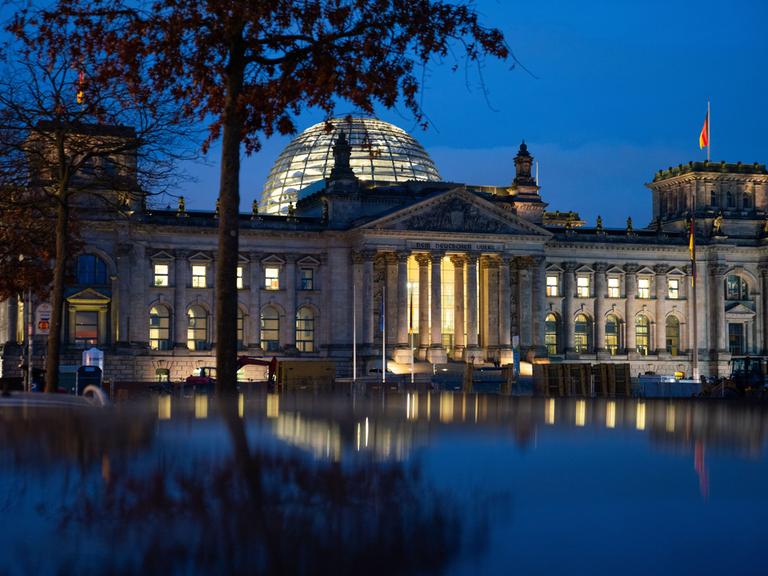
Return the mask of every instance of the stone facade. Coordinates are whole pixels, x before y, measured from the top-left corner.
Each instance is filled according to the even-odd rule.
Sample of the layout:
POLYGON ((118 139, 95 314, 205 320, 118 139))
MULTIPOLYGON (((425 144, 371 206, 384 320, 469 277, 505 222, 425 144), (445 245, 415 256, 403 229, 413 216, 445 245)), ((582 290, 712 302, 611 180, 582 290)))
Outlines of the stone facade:
MULTIPOLYGON (((510 362, 516 349, 525 360, 630 362, 634 372, 693 373, 693 348, 698 347, 698 371, 706 376, 725 373, 732 354, 764 354, 768 349, 768 223, 768 174, 763 165, 695 163, 659 172, 649 186, 653 195, 653 221, 647 228, 606 229, 581 227, 577 216, 548 220, 538 186, 530 174, 533 158, 524 144, 515 160, 516 175, 510 187, 480 187, 441 182, 411 182, 380 186, 360 181, 343 166, 344 146, 336 151, 343 165, 331 177, 306 189, 288 215, 245 214, 241 216, 239 291, 240 342, 246 355, 337 359, 340 373, 349 373, 355 338, 361 364, 380 355, 383 340, 392 363, 410 364, 412 341, 416 362, 510 362), (691 267, 688 230, 696 229, 696 265, 691 267)), ((168 369, 174 381, 213 361, 217 214, 190 211, 137 209, 130 217, 97 218, 85 226, 85 247, 74 272, 78 281, 67 289, 64 364, 78 365, 82 348, 94 345, 106 351, 105 377, 114 380, 153 380, 158 369, 168 369)), ((22 332, 18 301, 0 304, 0 338, 3 342, 3 375, 17 374, 22 332)), ((45 350, 45 336, 35 336, 35 351, 45 350)))

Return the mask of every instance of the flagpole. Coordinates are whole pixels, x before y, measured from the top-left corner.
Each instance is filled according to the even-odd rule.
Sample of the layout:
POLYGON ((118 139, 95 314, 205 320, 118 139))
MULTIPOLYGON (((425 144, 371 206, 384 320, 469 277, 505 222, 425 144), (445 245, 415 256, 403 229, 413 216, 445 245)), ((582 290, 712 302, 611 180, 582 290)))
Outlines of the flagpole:
MULTIPOLYGON (((692 274, 691 282, 693 311, 692 316, 693 343, 692 358, 692 375, 694 380, 699 380, 698 357, 698 324, 697 320, 698 314, 696 277, 697 275, 696 264, 695 239, 695 203, 692 203, 690 234, 691 234, 690 243, 691 272, 692 274)), ((692 197, 694 192, 691 192, 692 197)))
POLYGON ((356 332, 356 284, 353 280, 353 371, 352 380, 353 384, 356 383, 356 379, 357 367, 356 369, 357 361, 356 332))
POLYGON ((381 309, 382 313, 381 323, 382 339, 382 384, 386 384, 386 286, 382 286, 382 305, 381 309))
POLYGON ((412 386, 414 383, 414 360, 413 337, 413 327, 412 323, 413 319, 413 300, 412 287, 409 287, 409 339, 411 355, 410 379, 412 386))
POLYGON ((710 162, 711 148, 711 119, 710 102, 708 99, 707 116, 707 161, 710 162))

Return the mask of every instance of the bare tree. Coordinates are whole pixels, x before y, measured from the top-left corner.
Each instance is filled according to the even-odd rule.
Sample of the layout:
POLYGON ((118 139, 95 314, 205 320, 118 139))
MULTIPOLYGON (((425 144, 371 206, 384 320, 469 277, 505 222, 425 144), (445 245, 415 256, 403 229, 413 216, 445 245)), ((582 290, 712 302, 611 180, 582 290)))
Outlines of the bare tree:
MULTIPOLYGON (((83 58, 74 58, 66 45, 60 45, 58 50, 42 50, 20 41, 16 49, 5 54, 4 69, 0 78, 0 191, 0 229, 16 240, 9 244, 11 250, 29 251, 39 260, 35 267, 41 274, 29 275, 29 285, 38 285, 47 279, 43 271, 50 270, 50 295, 52 310, 46 360, 46 392, 57 391, 63 319, 65 277, 78 233, 78 221, 85 217, 128 217, 143 206, 148 193, 160 193, 173 182, 175 162, 186 149, 178 144, 190 133, 173 109, 150 95, 139 95, 118 83, 106 85, 97 82, 87 72, 96 68, 99 63, 83 58), (38 242, 41 228, 55 233, 48 242, 38 242), (20 227, 10 218, 18 218, 26 225, 20 227)), ((15 259, 12 252, 5 255, 9 264, 15 259)))

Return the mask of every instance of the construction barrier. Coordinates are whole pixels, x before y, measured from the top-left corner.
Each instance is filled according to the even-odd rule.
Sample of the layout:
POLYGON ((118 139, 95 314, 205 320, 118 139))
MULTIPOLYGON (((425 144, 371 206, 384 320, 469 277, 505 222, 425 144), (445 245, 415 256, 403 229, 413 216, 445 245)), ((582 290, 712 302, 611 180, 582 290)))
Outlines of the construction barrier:
POLYGON ((336 370, 336 362, 324 360, 282 360, 278 361, 277 378, 277 384, 281 389, 286 390, 309 387, 314 388, 331 388, 335 380, 336 370))
POLYGON ((546 396, 629 396, 631 392, 631 380, 629 364, 614 364, 561 363, 557 364, 534 364, 534 390, 537 395, 546 396))

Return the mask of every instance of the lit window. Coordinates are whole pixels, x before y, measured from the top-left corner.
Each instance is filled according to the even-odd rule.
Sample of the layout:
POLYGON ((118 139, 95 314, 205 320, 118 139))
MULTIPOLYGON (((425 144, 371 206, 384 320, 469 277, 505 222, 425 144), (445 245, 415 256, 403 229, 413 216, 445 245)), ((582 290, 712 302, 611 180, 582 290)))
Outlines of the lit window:
POLYGON ((268 352, 273 352, 279 350, 279 314, 273 307, 269 306, 262 311, 261 318, 261 340, 262 348, 268 352))
POLYGON ((590 280, 589 276, 577 276, 577 296, 581 298, 586 298, 590 297, 590 280))
POLYGON ((202 307, 195 305, 188 310, 188 318, 187 345, 190 350, 205 350, 208 346, 208 324, 207 313, 202 307))
POLYGON ((242 266, 237 266, 237 274, 236 285, 237 289, 243 289, 244 287, 244 280, 243 273, 244 275, 244 270, 242 266))
POLYGON ((242 351, 245 347, 245 321, 244 323, 245 317, 243 312, 238 306, 237 317, 237 349, 242 351))
POLYGON ((556 315, 549 313, 545 318, 545 344, 547 348, 547 353, 550 355, 556 355, 558 352, 558 320, 556 315))
POLYGON ((638 353, 644 356, 649 355, 650 337, 649 327, 650 329, 650 323, 647 317, 643 315, 636 316, 636 323, 635 327, 636 331, 636 349, 638 353))
POLYGON ((546 295, 549 297, 557 297, 559 293, 559 284, 557 275, 546 275, 546 295))
POLYGON ((170 347, 170 315, 168 309, 164 306, 159 305, 151 308, 149 320, 149 341, 150 349, 155 350, 168 350, 170 347))
POLYGON ((98 344, 98 311, 75 311, 75 325, 74 336, 76 344, 87 346, 98 344))
POLYGON ((270 290, 279 290, 279 268, 275 267, 265 267, 265 289, 270 290))
POLYGON ((588 317, 584 314, 580 314, 575 317, 574 332, 574 348, 577 353, 582 353, 591 352, 592 342, 592 334, 591 323, 588 317))
POLYGON ((192 265, 192 288, 204 288, 207 286, 206 279, 206 265, 192 265))
POLYGON ((311 268, 301 268, 301 290, 314 290, 314 270, 311 268))
POLYGON ((678 319, 674 316, 669 316, 666 320, 666 349, 669 354, 673 356, 679 355, 680 351, 680 324, 678 319))
POLYGON ((668 299, 680 299, 680 279, 674 279, 670 278, 668 281, 668 299))
POLYGON ((608 298, 620 298, 621 296, 620 289, 621 291, 620 284, 620 277, 608 277, 608 298))
POLYGON ((314 316, 310 308, 303 307, 298 310, 296 318, 296 346, 299 351, 304 352, 314 352, 314 333, 315 329, 314 316))
POLYGON ((605 346, 611 356, 616 355, 621 345, 621 339, 620 320, 614 315, 609 315, 606 320, 605 327, 605 346))
POLYGON ((154 276, 153 285, 156 286, 165 287, 169 286, 169 268, 168 264, 154 264, 154 276))
POLYGON ((638 298, 643 299, 650 299, 650 278, 638 278, 638 298))

